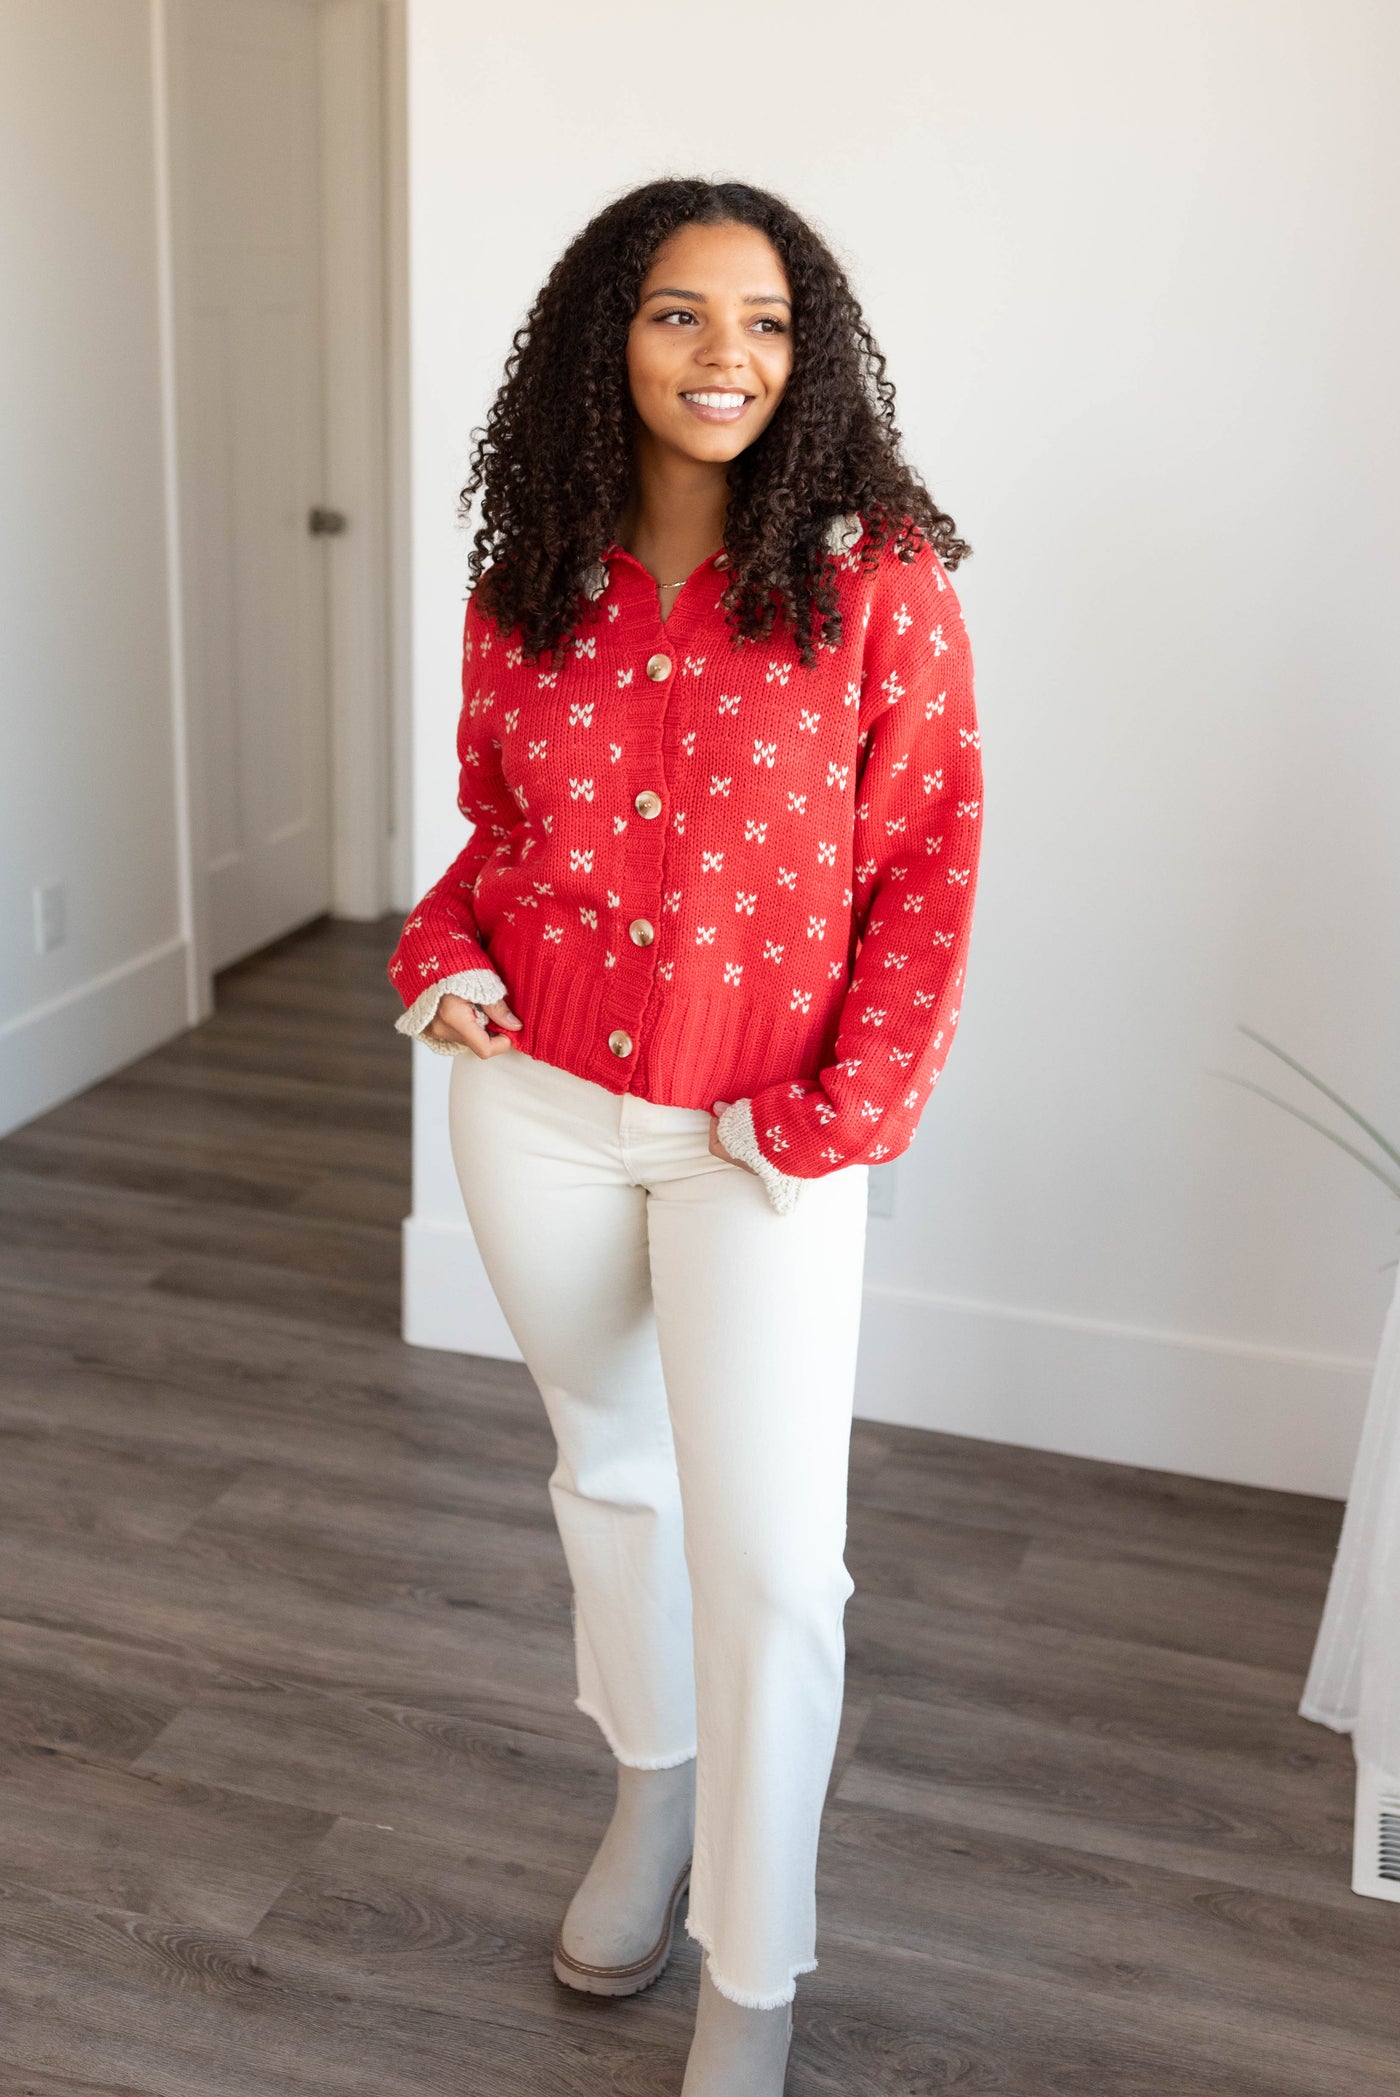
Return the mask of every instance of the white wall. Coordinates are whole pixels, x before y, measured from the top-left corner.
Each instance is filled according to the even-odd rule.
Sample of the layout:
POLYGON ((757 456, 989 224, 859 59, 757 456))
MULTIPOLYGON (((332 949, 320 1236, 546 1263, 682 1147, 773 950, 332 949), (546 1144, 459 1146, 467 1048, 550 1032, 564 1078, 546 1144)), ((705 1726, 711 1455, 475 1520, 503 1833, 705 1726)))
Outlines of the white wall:
MULTIPOLYGON (((180 618, 170 145, 170 41, 180 26, 174 0, 7 0, 0 8, 0 251, 6 320, 0 343, 0 867, 0 1134, 54 1106, 206 1015, 213 1004, 193 865, 199 822, 190 786, 180 618), (35 950, 32 891, 55 882, 67 893, 68 941, 45 955, 35 950)), ((402 0, 303 0, 321 12, 326 196, 327 440, 332 493, 358 526, 327 558, 332 710, 334 911, 348 917, 378 917, 387 891, 409 903, 407 650, 399 599, 407 599, 402 197, 402 0)))
MULTIPOLYGON (((815 219, 847 262, 890 365, 909 452, 977 548, 957 580, 976 650, 987 784, 983 875, 960 1039, 913 1148, 896 1167, 896 1215, 872 1221, 859 1412, 1190 1472, 1342 1494, 1392 1274, 1396 1205, 1360 1168, 1258 1098, 1208 1074, 1222 1064, 1312 1101, 1236 1024, 1252 1023, 1400 1132, 1400 860, 1393 354, 1398 311, 1388 203, 1400 190, 1390 90, 1400 55, 1400 17, 1365 0, 1176 0, 1172 3, 895 0, 861 18, 827 0, 749 8, 738 43, 697 32, 693 14, 622 0, 603 15, 547 0, 522 13, 409 0, 417 893, 461 845, 451 761, 467 539, 453 527, 454 495, 515 326, 562 244, 608 195, 657 173, 703 171, 775 186, 815 219)), ((443 1060, 419 1054, 414 1217, 407 1229, 408 1333, 430 1343, 515 1354, 475 1261, 446 1147, 443 1060)))
POLYGON ((7 0, 0 12, 0 273, 6 312, 0 346, 0 838, 0 1130, 12 1127, 168 1036, 186 1021, 186 953, 179 859, 167 561, 162 326, 151 11, 147 0, 7 0), (41 957, 33 941, 32 888, 57 881, 67 890, 68 942, 41 957))

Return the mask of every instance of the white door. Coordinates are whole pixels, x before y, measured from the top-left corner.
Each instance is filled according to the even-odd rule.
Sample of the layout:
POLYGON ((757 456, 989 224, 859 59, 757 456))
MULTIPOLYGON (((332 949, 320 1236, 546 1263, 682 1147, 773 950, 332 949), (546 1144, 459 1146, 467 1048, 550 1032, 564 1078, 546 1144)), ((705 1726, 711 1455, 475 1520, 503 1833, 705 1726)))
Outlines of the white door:
POLYGON ((323 504, 323 379, 321 325, 320 80, 315 0, 176 0, 171 11, 171 116, 182 554, 193 773, 210 968, 221 968, 331 907, 330 780, 325 542, 311 531, 311 512, 323 504))

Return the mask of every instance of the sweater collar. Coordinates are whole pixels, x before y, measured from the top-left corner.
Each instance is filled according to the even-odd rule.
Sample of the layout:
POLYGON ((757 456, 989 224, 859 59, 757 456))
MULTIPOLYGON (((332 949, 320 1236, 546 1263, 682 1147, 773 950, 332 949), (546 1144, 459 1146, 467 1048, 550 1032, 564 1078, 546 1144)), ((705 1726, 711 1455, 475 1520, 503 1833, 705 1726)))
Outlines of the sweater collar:
MULTIPOLYGON (((609 542, 599 557, 591 565, 585 577, 585 594, 595 601, 604 594, 610 580, 610 564, 617 563, 635 572, 636 577, 644 581, 649 590, 655 590, 655 582, 649 571, 631 552, 614 539, 609 542)), ((708 568, 725 569, 730 559, 721 546, 697 566, 685 579, 688 583, 708 568)))
MULTIPOLYGON (((614 538, 607 545, 586 573, 584 588, 586 596, 595 601, 604 594, 610 579, 610 563, 617 562, 628 564, 654 589, 654 579, 641 562, 614 538)), ((861 536, 863 525, 859 512, 848 512, 833 517, 827 527, 826 542, 829 552, 838 555, 848 550, 861 536)), ((723 571, 729 564, 729 556, 721 546, 697 566, 685 580, 690 581, 706 567, 723 571)))

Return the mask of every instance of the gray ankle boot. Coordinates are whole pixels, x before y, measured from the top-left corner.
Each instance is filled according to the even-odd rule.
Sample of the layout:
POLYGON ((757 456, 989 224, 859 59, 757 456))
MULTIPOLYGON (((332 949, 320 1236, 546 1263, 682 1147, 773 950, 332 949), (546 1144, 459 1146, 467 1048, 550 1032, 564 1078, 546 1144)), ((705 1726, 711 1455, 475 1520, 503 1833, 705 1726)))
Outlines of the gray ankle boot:
POLYGON ((793 2025, 792 2002, 760 2010, 734 2003, 713 1985, 707 1954, 702 1959, 701 1982, 694 2033, 680 2097, 782 2097, 793 2025))
POLYGON ((617 1797, 613 1815, 595 1857, 564 1915, 552 1949, 555 1977, 579 1991, 614 1996, 636 1993, 657 1979, 670 1958, 681 1900, 689 1882, 694 1836, 696 1759, 669 1768, 651 1771, 617 1763, 617 1797))

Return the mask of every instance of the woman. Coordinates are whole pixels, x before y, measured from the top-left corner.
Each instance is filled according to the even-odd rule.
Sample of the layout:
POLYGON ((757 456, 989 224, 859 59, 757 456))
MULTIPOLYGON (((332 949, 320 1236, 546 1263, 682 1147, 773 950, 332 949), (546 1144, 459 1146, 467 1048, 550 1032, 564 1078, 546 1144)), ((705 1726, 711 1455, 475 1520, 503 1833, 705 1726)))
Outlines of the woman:
POLYGON ((649 1985, 667 1963, 680 1900, 706 1956, 682 2097, 780 2097, 797 1975, 814 1969, 817 1837, 842 1709, 847 1474, 870 1163, 903 1153, 947 1054, 958 1016, 976 881, 982 786, 970 654, 949 572, 969 550, 900 455, 891 384, 841 268, 816 233, 782 199, 740 183, 667 178, 610 203, 567 248, 518 334, 462 500, 484 487, 465 624, 459 808, 476 824, 467 846, 409 918, 389 968, 406 1007, 397 1026, 456 1059, 449 1084, 451 1145, 467 1211, 489 1278, 546 1405, 559 1456, 548 1485, 571 1578, 579 1707, 597 1721, 617 1761, 617 1807, 556 1937, 554 1973, 571 1987, 619 1996, 649 1985))

